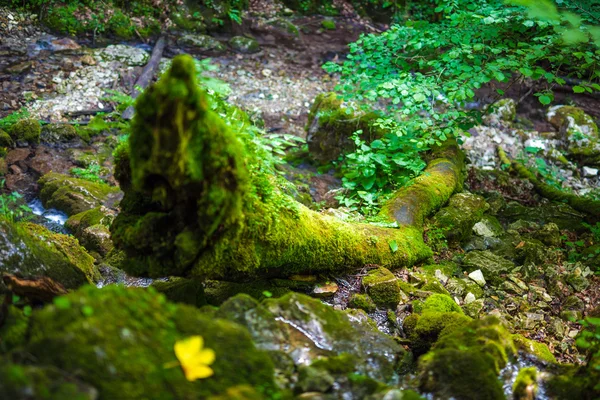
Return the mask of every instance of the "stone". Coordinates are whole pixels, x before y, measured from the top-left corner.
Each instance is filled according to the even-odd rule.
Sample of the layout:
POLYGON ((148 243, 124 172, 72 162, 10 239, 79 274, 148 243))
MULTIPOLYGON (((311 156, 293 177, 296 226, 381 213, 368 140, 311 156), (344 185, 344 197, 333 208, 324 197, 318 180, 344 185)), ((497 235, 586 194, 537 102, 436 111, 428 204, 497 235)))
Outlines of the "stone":
POLYGON ((96 59, 99 61, 117 61, 129 66, 142 66, 146 64, 149 58, 148 52, 142 49, 136 47, 120 44, 110 45, 103 49, 98 50, 95 54, 96 59))
POLYGON ((486 282, 483 274, 481 270, 477 269, 469 274, 468 276, 481 287, 485 286, 486 282))
POLYGON ((476 299, 475 295, 473 293, 469 292, 465 297, 464 299, 464 303, 467 304, 474 302, 476 299))
POLYGON ((467 254, 463 259, 463 264, 466 269, 472 272, 480 269, 486 281, 491 281, 492 284, 497 284, 501 283, 503 279, 501 275, 510 273, 515 267, 514 263, 494 254, 490 251, 486 250, 487 251, 473 251, 467 254))
POLYGON ((453 195, 450 199, 447 206, 438 211, 433 218, 433 223, 437 228, 441 229, 445 237, 450 241, 460 242, 464 240, 469 236, 474 225, 482 218, 484 213, 489 207, 484 198, 474 194, 464 192, 453 195))
POLYGON ((591 160, 597 162, 600 157, 600 139, 597 126, 592 117, 585 113, 582 109, 571 106, 559 105, 550 108, 547 114, 548 121, 557 128, 567 144, 567 151, 569 156, 582 160, 591 160))
POLYGON ((484 237, 498 237, 500 236, 505 232, 498 220, 494 216, 488 215, 484 215, 481 220, 474 225, 472 229, 474 234, 484 237))
POLYGON ((186 34, 177 40, 177 44, 181 46, 194 48, 194 50, 203 51, 223 51, 227 49, 221 42, 214 38, 210 36, 201 34, 186 34))
POLYGON ((488 121, 491 123, 502 121, 502 122, 511 123, 515 121, 516 115, 516 103, 514 99, 508 98, 504 98, 499 100, 490 106, 490 112, 487 116, 488 121))
POLYGON ((326 298, 334 296, 335 294, 339 290, 338 285, 334 282, 325 282, 327 283, 318 284, 314 287, 311 293, 312 297, 322 298, 326 298))
POLYGON ((593 168, 585 166, 583 168, 583 176, 586 177, 594 177, 598 175, 598 171, 600 171, 596 168, 593 168))
POLYGON ((236 36, 230 39, 229 44, 234 51, 244 54, 250 54, 259 52, 261 50, 259 43, 255 39, 243 36, 236 36))
POLYGON ((369 271, 362 281, 363 286, 366 288, 368 294, 377 305, 382 306, 387 306, 395 308, 402 299, 402 293, 398 282, 398 278, 391 272, 387 268, 379 267, 369 271))

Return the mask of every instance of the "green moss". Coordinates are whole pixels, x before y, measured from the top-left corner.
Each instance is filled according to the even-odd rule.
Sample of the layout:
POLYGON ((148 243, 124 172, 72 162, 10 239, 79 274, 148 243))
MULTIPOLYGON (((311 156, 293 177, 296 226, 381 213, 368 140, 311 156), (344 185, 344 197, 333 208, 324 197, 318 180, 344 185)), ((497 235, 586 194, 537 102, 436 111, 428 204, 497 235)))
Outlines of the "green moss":
POLYGON ((463 312, 460 306, 449 296, 444 294, 440 294, 436 293, 428 297, 423 304, 421 313, 430 312, 442 312, 440 313, 454 312, 462 314, 463 312))
POLYGON ((362 284, 366 288, 369 295, 376 305, 394 307, 402 300, 402 294, 398 282, 398 278, 386 268, 381 267, 370 270, 362 280, 362 284))
POLYGON ((93 400, 97 398, 98 394, 94 388, 81 382, 74 376, 69 375, 57 368, 45 366, 38 366, 18 365, 6 359, 0 359, 0 398, 4 399, 19 400, 28 400, 32 399, 41 400, 62 400, 66 399, 75 400, 93 400))
POLYGON ((546 344, 525 338, 525 337, 519 334, 514 334, 516 335, 512 335, 512 339, 519 350, 521 350, 525 352, 533 355, 540 360, 550 363, 558 363, 555 357, 550 351, 546 344))
MULTIPOLYGON (((22 310, 10 305, 6 310, 3 323, 0 327, 0 354, 16 348, 25 343, 29 319, 22 310)), ((2 296, 0 296, 0 300, 3 300, 2 296)))
POLYGON ((126 194, 121 204, 122 212, 111 226, 111 233, 116 246, 130 255, 123 266, 130 274, 155 276, 180 275, 194 275, 217 279, 234 279, 267 271, 269 275, 287 276, 308 271, 314 273, 354 268, 368 263, 390 266, 407 265, 432 254, 423 242, 420 229, 408 226, 397 229, 387 229, 365 224, 350 224, 301 206, 280 190, 271 170, 257 160, 264 150, 253 143, 248 120, 240 110, 234 110, 228 125, 209 109, 206 96, 197 87, 192 59, 188 57, 178 57, 173 63, 171 70, 156 84, 139 97, 130 142, 130 151, 124 146, 119 147, 115 174, 126 194), (393 240, 398 244, 398 251, 392 252, 387 243, 393 240), (374 244, 373 237, 381 239, 374 244))
POLYGON ((55 208, 64 212, 69 215, 74 215, 100 206, 111 197, 115 197, 120 190, 116 187, 112 187, 103 183, 97 183, 52 172, 43 176, 38 182, 41 188, 40 197, 46 208, 55 208))
POLYGON ((192 279, 176 278, 172 278, 167 281, 155 281, 151 286, 159 292, 164 294, 167 299, 173 302, 187 304, 198 307, 206 305, 206 299, 204 293, 204 288, 202 282, 192 279))
POLYGON ((90 282, 96 282, 99 278, 99 274, 94 264, 94 259, 86 252, 84 248, 80 246, 78 240, 71 236, 52 232, 43 226, 31 223, 23 223, 21 227, 34 237, 39 240, 42 245, 50 250, 61 254, 73 265, 85 273, 86 277, 90 282))
POLYGON ((361 294, 355 293, 350 297, 348 306, 352 308, 361 309, 367 312, 371 312, 375 311, 377 306, 373 300, 369 295, 365 294, 361 294))
POLYGON ((73 140, 79 137, 77 130, 73 125, 67 124, 61 124, 51 123, 43 126, 41 130, 41 140, 47 143, 53 143, 51 144, 59 143, 68 142, 73 140))
POLYGON ((480 196, 467 193, 458 193, 451 197, 447 206, 436 213, 433 219, 433 224, 444 233, 445 237, 449 240, 459 242, 464 240, 471 235, 473 226, 482 218, 484 213, 489 207, 484 198, 480 196))
POLYGON ((75 234, 76 237, 79 234, 85 229, 94 225, 99 225, 110 226, 111 222, 114 217, 112 215, 108 215, 108 210, 103 207, 97 207, 82 212, 69 217, 65 223, 65 227, 75 234))
MULTIPOLYGON (((98 273, 92 258, 78 245, 77 240, 70 236, 54 233, 41 226, 29 223, 20 223, 16 224, 0 219, 0 263, 3 272, 14 274, 18 273, 25 277, 38 276, 46 276, 58 282, 67 288, 75 288, 83 284, 95 281, 98 277, 98 273)), ((4 291, 4 284, 0 282, 0 292, 4 291)))
POLYGON ((43 364, 55 366, 69 373, 76 373, 81 379, 97 388, 102 399, 140 399, 207 398, 214 395, 224 395, 229 388, 240 385, 249 385, 267 398, 275 396, 277 391, 273 382, 273 366, 267 354, 256 349, 247 331, 239 325, 205 316, 192 307, 168 303, 162 295, 157 295, 153 290, 131 289, 110 285, 100 290, 93 287, 87 287, 66 296, 63 300, 34 313, 31 325, 31 338, 25 350, 43 364), (212 377, 191 382, 186 379, 180 366, 168 368, 164 365, 177 361, 173 348, 175 341, 199 334, 204 338, 204 347, 215 350, 216 358, 211 367, 215 373, 212 377))
POLYGON ((327 30, 334 30, 336 29, 336 25, 335 21, 327 19, 328 20, 323 20, 321 25, 322 25, 323 28, 327 30))
POLYGON ((486 319, 446 326, 441 333, 432 350, 421 358, 419 363, 420 377, 420 389, 441 398, 478 399, 505 399, 502 384, 498 377, 499 372, 517 352, 507 331, 496 318, 488 317, 486 319))
POLYGON ((537 381, 538 375, 538 371, 536 367, 528 367, 520 369, 512 388, 513 392, 514 399, 523 399, 534 398, 537 396, 538 388, 537 381))
POLYGON ((319 358, 311 364, 312 367, 325 370, 332 374, 336 375, 341 374, 348 374, 354 371, 354 368, 357 362, 356 356, 347 353, 343 353, 339 355, 323 358, 319 358))
POLYGON ((237 52, 247 54, 255 53, 260 51, 260 45, 255 39, 243 36, 235 36, 228 41, 232 49, 237 52))
POLYGON ((421 355, 427 352, 436 341, 443 330, 448 327, 457 327, 465 324, 471 320, 470 318, 461 313, 451 312, 442 313, 429 311, 417 317, 411 317, 407 322, 405 319, 405 327, 411 332, 409 338, 411 341, 411 349, 415 355, 421 355))
POLYGON ((0 130, 0 147, 6 148, 7 147, 11 147, 14 145, 13 141, 11 137, 8 133, 1 129, 0 130))
POLYGON ((39 143, 41 131, 41 126, 38 120, 32 119, 22 119, 11 126, 9 132, 10 135, 13 140, 18 142, 19 141, 27 142, 33 144, 39 143))

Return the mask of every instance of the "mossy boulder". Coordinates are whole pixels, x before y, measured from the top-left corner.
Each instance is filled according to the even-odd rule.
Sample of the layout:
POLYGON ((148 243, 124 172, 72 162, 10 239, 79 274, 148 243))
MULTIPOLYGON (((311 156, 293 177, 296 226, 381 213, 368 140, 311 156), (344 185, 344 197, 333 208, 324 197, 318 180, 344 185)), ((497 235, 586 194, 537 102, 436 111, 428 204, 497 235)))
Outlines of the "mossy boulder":
POLYGON ((512 339, 515 345, 518 349, 534 356, 538 359, 545 362, 550 363, 558 363, 555 357, 549 349, 547 345, 527 338, 519 334, 514 334, 516 335, 512 335, 512 339))
POLYGON ((41 129, 41 125, 38 120, 32 119, 23 119, 10 126, 9 133, 12 139, 16 142, 25 142, 31 144, 35 144, 39 143, 40 139, 41 129))
POLYGON ((551 108, 548 112, 547 117, 549 122, 557 128, 567 144, 567 151, 570 156, 577 159, 596 162, 600 161, 600 138, 598 132, 598 128, 592 117, 579 108, 571 106, 560 105, 551 108))
POLYGON ((116 215, 115 212, 103 206, 100 206, 69 217, 65 223, 65 227, 75 236, 86 249, 96 252, 102 256, 107 254, 114 248, 110 235, 109 227, 116 215))
POLYGON ((248 385, 267 398, 278 395, 273 379, 273 365, 268 355, 256 349, 247 331, 239 325, 205 316, 195 308, 184 305, 175 305, 166 301, 164 297, 151 290, 125 288, 111 285, 101 289, 89 286, 56 300, 54 304, 34 313, 31 320, 30 339, 24 349, 35 358, 38 365, 58 367, 67 373, 75 374, 84 382, 96 387, 101 399, 196 399, 225 394, 229 388, 241 385, 248 385), (210 366, 215 373, 210 377, 193 381, 187 380, 174 352, 175 342, 197 335, 203 336, 204 348, 212 349, 216 355, 214 363, 210 366))
POLYGON ((204 292, 204 287, 202 282, 196 279, 175 278, 171 278, 165 281, 156 281, 150 286, 159 292, 165 295, 168 300, 177 303, 182 303, 198 307, 201 307, 207 304, 204 292))
POLYGON ((64 212, 70 216, 98 207, 116 200, 119 196, 119 188, 110 186, 106 184, 93 182, 52 172, 43 176, 38 182, 41 188, 40 197, 43 203, 46 208, 54 208, 64 212))
POLYGON ((244 36, 235 36, 229 40, 229 44, 234 51, 239 53, 246 54, 258 53, 261 49, 259 44, 256 39, 251 38, 244 36))
POLYGON ((323 20, 321 24, 322 28, 326 30, 334 30, 336 29, 336 25, 335 21, 328 19, 324 20, 323 20))
POLYGON ((368 294, 375 304, 385 307, 391 307, 395 308, 402 299, 403 295, 398 282, 398 278, 393 273, 387 269, 382 267, 378 267, 369 271, 366 276, 362 278, 362 284, 366 289, 368 294))
POLYGON ((508 98, 504 98, 499 100, 490 106, 488 115, 486 115, 488 122, 495 123, 502 122, 510 124, 515 121, 516 115, 516 103, 514 99, 508 98))
POLYGON ((93 387, 79 381, 75 375, 66 374, 65 372, 55 367, 45 366, 20 365, 12 362, 7 359, 0 359, 0 398, 4 399, 19 400, 62 400, 66 399, 75 400, 96 400, 98 397, 98 391, 93 387))
POLYGON ((504 234, 504 230, 497 218, 491 215, 483 215, 482 219, 474 225, 472 229, 475 234, 479 236, 486 237, 500 237, 504 234))
POLYGON ((437 340, 442 331, 447 327, 461 326, 472 320, 463 314, 461 309, 461 312, 440 312, 430 311, 422 314, 414 313, 405 319, 404 324, 404 328, 411 342, 411 349, 416 356, 425 354, 437 340))
POLYGON ((463 313, 461 308, 450 296, 443 294, 436 293, 431 295, 421 304, 417 307, 413 306, 414 311, 419 313, 434 312, 448 313, 447 312, 463 313))
POLYGON ((371 297, 367 294, 363 294, 355 293, 350 297, 348 305, 349 307, 363 310, 367 312, 372 312, 376 310, 377 306, 371 297))
POLYGON ((325 164, 335 160, 342 154, 354 150, 354 143, 351 138, 354 132, 361 130, 363 140, 370 142, 382 136, 384 132, 373 124, 376 118, 375 113, 359 114, 351 111, 342 105, 342 100, 334 93, 322 93, 316 97, 310 110, 306 127, 308 148, 312 158, 320 164, 325 164))
POLYGON ((396 378, 399 372, 406 370, 410 357, 401 346, 394 342, 392 338, 378 331, 365 317, 365 321, 341 311, 337 311, 318 300, 296 293, 290 293, 278 299, 267 299, 261 303, 245 295, 238 295, 225 302, 216 313, 216 318, 224 318, 241 324, 249 330, 259 348, 283 351, 290 355, 297 365, 313 361, 320 357, 330 357, 346 353, 356 358, 352 371, 382 382, 388 382, 396 378))
POLYGON ((509 222, 514 222, 519 221, 535 223, 541 226, 545 224, 552 223, 556 224, 560 230, 569 230, 577 232, 582 232, 587 229, 581 224, 585 220, 586 215, 577 211, 568 205, 563 203, 551 203, 543 204, 537 207, 529 207, 523 206, 516 202, 509 202, 503 211, 501 211, 500 216, 509 222))
POLYGON ((516 350, 507 331, 496 318, 490 317, 463 324, 447 326, 440 334, 438 339, 430 352, 419 359, 419 385, 421 390, 441 399, 505 399, 501 381, 498 377, 500 370, 506 366, 509 360, 515 356, 516 350))
POLYGON ((485 211, 490 208, 483 197, 469 193, 459 193, 452 196, 449 201, 447 206, 438 211, 433 218, 433 225, 442 231, 445 237, 450 241, 459 242, 464 240, 469 236, 474 225, 481 220, 485 211))
POLYGON ((72 141, 80 138, 76 128, 72 125, 68 124, 60 124, 52 123, 44 126, 41 130, 41 134, 40 138, 42 142, 53 144, 58 144, 72 141))
POLYGON ((0 147, 4 147, 5 148, 9 147, 13 147, 14 144, 13 140, 9 134, 5 131, 1 129, 0 130, 0 147))
POLYGON ((485 280, 494 284, 500 284, 503 280, 502 275, 512 272, 515 268, 515 264, 512 262, 491 252, 492 251, 472 251, 465 256, 462 261, 464 269, 470 272, 480 269, 484 276, 485 280))
POLYGON ((222 43, 216 39, 210 36, 202 34, 185 34, 176 41, 179 46, 188 47, 201 52, 212 51, 216 52, 225 51, 226 47, 222 43))
MULTIPOLYGON (((94 282, 98 277, 98 272, 94 264, 93 258, 89 256, 73 237, 52 232, 42 226, 29 223, 12 223, 0 218, 0 271, 12 274, 19 274, 24 277, 45 276, 50 278, 68 288, 76 288, 86 283, 94 282)), ((5 290, 4 284, 0 282, 0 292, 5 290)))

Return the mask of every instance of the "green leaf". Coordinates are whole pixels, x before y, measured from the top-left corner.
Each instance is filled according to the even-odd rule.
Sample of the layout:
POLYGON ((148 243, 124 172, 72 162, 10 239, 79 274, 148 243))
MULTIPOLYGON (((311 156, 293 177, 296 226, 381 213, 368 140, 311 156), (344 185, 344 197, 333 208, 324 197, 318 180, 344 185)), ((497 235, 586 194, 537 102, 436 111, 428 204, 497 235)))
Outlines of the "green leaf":
POLYGON ((549 105, 552 101, 551 97, 550 97, 546 95, 543 95, 539 97, 539 99, 540 103, 544 105, 549 105))
POLYGON ((393 253, 397 252, 399 248, 397 242, 394 240, 392 240, 388 242, 391 252, 393 253))
POLYGON ((417 93, 413 95, 414 100, 418 102, 423 102, 426 98, 426 96, 422 93, 417 93))
POLYGON ((586 91, 584 87, 580 86, 574 86, 573 89, 574 93, 584 93, 586 91))

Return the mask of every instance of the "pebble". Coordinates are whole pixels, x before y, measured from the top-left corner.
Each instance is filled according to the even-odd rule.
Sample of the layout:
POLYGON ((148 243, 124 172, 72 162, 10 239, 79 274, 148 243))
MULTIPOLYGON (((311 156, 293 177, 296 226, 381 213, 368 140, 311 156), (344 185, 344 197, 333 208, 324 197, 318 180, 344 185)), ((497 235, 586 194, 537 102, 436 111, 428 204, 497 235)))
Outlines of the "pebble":
POLYGON ((482 271, 479 269, 472 272, 468 275, 472 280, 480 286, 482 287, 485 286, 486 282, 483 275, 482 271))
POLYGON ((465 296, 464 301, 465 304, 469 304, 475 301, 476 299, 475 295, 472 293, 470 292, 465 296))
POLYGON ((583 168, 583 173, 584 177, 594 177, 598 175, 598 169, 585 166, 583 168))

